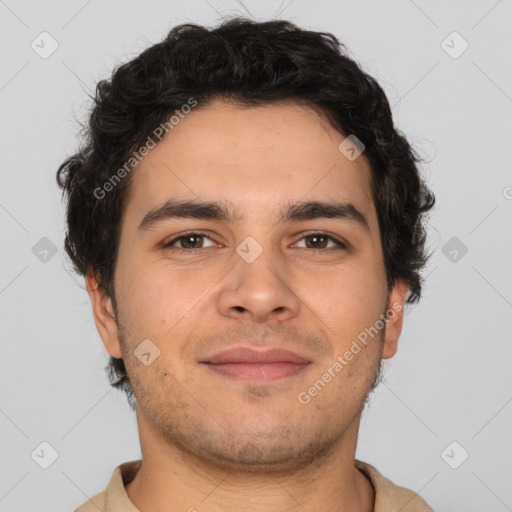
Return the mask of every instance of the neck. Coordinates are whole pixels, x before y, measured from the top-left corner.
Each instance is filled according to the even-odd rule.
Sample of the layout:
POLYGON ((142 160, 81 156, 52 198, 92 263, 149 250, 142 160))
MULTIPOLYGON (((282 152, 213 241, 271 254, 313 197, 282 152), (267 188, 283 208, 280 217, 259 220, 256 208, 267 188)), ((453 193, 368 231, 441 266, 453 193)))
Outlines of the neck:
POLYGON ((359 512, 370 512, 374 510, 375 494, 371 482, 354 466, 359 417, 356 422, 331 451, 318 457, 310 463, 299 468, 277 471, 268 468, 259 472, 230 469, 208 462, 174 445, 170 445, 160 438, 150 437, 147 426, 139 423, 143 461, 141 468, 133 480, 125 486, 129 498, 140 512, 201 512, 205 510, 212 512, 238 512, 242 507, 245 512, 262 512, 278 510, 288 512, 304 509, 313 512, 329 510, 359 512))

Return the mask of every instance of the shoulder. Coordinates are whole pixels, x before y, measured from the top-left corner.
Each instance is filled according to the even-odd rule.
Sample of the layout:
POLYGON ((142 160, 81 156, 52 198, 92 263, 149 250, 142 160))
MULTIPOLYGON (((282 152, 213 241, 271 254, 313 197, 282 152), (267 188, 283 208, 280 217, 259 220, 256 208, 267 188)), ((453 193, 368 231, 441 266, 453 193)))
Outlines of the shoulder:
POLYGON ((432 512, 433 510, 417 493, 409 489, 396 485, 389 479, 383 476, 376 468, 369 464, 356 460, 355 462, 356 468, 365 474, 372 484, 375 490, 375 512, 432 512))
POLYGON ((103 512, 107 509, 105 508, 107 492, 106 490, 100 493, 99 493, 94 496, 89 500, 76 509, 74 512, 96 512, 100 511, 103 512))
POLYGON ((121 464, 114 469, 112 476, 107 488, 102 492, 97 494, 73 512, 110 512, 114 510, 124 510, 132 512, 136 512, 136 509, 127 496, 125 489, 125 484, 131 481, 141 467, 142 460, 126 462, 121 464))

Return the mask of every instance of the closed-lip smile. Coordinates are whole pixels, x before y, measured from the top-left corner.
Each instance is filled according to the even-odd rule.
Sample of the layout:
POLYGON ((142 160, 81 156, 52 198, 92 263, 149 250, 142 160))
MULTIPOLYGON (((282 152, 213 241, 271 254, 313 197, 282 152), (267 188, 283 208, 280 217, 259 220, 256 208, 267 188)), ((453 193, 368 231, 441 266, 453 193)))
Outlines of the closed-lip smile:
POLYGON ((263 351, 250 348, 240 347, 225 350, 205 359, 200 362, 221 375, 239 380, 254 381, 270 381, 290 377, 296 375, 305 369, 311 362, 311 361, 290 350, 277 348, 267 349, 263 351))

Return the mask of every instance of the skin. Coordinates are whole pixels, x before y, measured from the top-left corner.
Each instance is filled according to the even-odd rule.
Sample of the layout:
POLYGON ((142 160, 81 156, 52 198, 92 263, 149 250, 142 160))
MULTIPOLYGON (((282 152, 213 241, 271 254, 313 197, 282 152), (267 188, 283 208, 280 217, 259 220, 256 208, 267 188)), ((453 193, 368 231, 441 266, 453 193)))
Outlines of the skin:
POLYGON ((137 416, 143 461, 142 469, 126 488, 129 498, 141 512, 197 511, 275 511, 374 510, 374 490, 365 476, 353 466, 361 412, 382 359, 392 358, 397 349, 408 286, 400 281, 387 290, 377 215, 370 193, 371 171, 364 154, 351 162, 337 148, 345 136, 334 129, 316 111, 290 102, 247 108, 231 103, 217 101, 194 109, 137 165, 121 225, 121 239, 115 275, 117 310, 101 291, 93 271, 86 278, 97 328, 108 353, 124 360, 137 401, 137 416), (290 378, 256 384, 224 378, 198 362, 205 357, 234 346, 288 348, 311 360, 306 370, 290 378), (136 230, 145 213, 172 198, 221 201, 239 209, 240 219, 231 223, 209 220, 169 219, 146 230, 136 230), (345 219, 322 219, 276 224, 282 205, 300 200, 347 201, 356 206, 368 219, 369 231, 345 219), (319 379, 365 328, 372 326, 393 304, 402 306, 381 331, 306 406, 296 398, 319 379), (235 250, 248 235, 254 238, 264 250, 254 262, 248 264, 235 250), (143 339, 149 339, 160 349, 160 356, 147 367, 133 355, 143 339), (319 230, 348 243, 348 249, 338 248, 333 241, 317 249, 302 231, 319 230), (164 250, 160 245, 191 229, 207 231, 210 238, 198 238, 187 252, 183 240, 164 250))

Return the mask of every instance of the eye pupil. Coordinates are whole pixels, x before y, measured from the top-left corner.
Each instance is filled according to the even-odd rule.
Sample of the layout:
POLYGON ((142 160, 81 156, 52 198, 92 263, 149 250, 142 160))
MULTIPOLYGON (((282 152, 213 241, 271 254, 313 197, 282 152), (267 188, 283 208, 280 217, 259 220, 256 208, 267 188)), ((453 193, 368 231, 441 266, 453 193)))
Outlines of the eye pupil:
MULTIPOLYGON (((196 247, 189 247, 195 245, 194 242, 195 239, 198 239, 202 237, 202 235, 197 235, 192 234, 181 238, 186 242, 183 245, 187 248, 198 248, 196 247)), ((199 245, 202 246, 202 244, 199 245)))
POLYGON ((312 246, 313 247, 309 247, 310 244, 306 242, 309 248, 318 248, 319 246, 324 247, 327 239, 325 236, 317 234, 312 234, 314 235, 310 235, 305 239, 307 240, 309 239, 314 240, 312 246), (320 242, 318 241, 321 240, 320 242))

